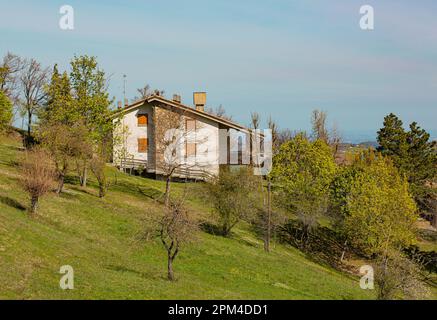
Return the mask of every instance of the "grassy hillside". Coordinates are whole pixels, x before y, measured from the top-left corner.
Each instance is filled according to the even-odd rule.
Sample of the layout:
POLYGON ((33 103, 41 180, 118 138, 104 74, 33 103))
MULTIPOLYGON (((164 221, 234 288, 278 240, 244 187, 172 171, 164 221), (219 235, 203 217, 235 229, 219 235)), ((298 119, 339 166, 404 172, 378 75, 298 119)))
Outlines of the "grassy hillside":
MULTIPOLYGON (((19 143, 9 139, 3 139, 0 143, 0 298, 25 299, 83 299, 87 298, 96 299, 372 299, 374 293, 360 289, 358 279, 312 262, 296 249, 277 244, 271 254, 263 253, 262 244, 244 225, 237 228, 231 238, 224 238, 199 231, 198 241, 184 249, 175 261, 175 270, 177 281, 173 283, 166 280, 166 257, 162 245, 156 240, 145 242, 139 241, 139 236, 150 219, 162 209, 152 198, 162 192, 164 187, 162 182, 129 176, 110 170, 110 177, 114 183, 105 199, 98 199, 95 184, 83 190, 75 184, 68 183, 62 196, 50 195, 42 200, 38 219, 29 219, 26 214, 27 199, 25 194, 20 190, 15 162, 20 153, 19 143), (67 291, 59 289, 59 268, 63 265, 72 265, 75 272, 75 289, 67 291)), ((199 198, 191 198, 189 203, 192 213, 207 218, 211 209, 199 198)), ((175 190, 180 192, 183 184, 175 185, 175 190)), ((201 184, 193 187, 201 194, 201 184)))

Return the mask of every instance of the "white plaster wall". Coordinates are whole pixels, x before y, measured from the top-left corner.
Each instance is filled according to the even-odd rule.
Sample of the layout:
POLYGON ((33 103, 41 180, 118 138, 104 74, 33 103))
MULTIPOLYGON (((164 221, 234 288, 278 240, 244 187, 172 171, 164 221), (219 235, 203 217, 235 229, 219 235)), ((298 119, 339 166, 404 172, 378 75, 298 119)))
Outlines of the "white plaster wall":
POLYGON ((190 142, 194 140, 197 144, 197 152, 196 157, 192 156, 187 158, 187 165, 197 169, 204 170, 212 174, 218 174, 219 170, 219 127, 218 123, 200 117, 195 119, 197 120, 196 128, 196 132, 189 132, 187 138, 190 142))
MULTIPOLYGON (((185 143, 181 143, 179 154, 183 155, 182 162, 191 168, 199 170, 203 170, 211 174, 219 174, 219 125, 214 121, 193 115, 192 119, 197 119, 196 132, 191 132, 187 134, 186 139, 197 143, 197 155, 185 158, 185 143)), ((134 159, 141 160, 149 160, 150 154, 153 150, 155 144, 153 140, 153 107, 150 105, 144 105, 129 111, 121 120, 121 126, 127 126, 128 130, 125 140, 125 145, 128 152, 134 159), (138 138, 148 138, 148 153, 138 153, 138 138), (148 127, 139 127, 137 124, 137 115, 140 113, 148 113, 148 127)), ((116 145, 114 148, 114 159, 117 164, 116 153, 116 145)))
MULTIPOLYGON (((151 106, 147 105, 143 105, 130 111, 123 116, 120 121, 120 125, 127 128, 125 135, 124 142, 123 142, 128 154, 134 159, 139 160, 148 160, 148 153, 138 153, 138 138, 148 138, 148 150, 151 144, 150 137, 151 126, 153 126, 153 110, 151 106), (137 117, 138 114, 144 114, 145 112, 148 116, 148 126, 138 126, 138 122, 137 117)), ((116 159, 117 149, 123 148, 123 145, 119 145, 114 147, 114 159, 116 159)))

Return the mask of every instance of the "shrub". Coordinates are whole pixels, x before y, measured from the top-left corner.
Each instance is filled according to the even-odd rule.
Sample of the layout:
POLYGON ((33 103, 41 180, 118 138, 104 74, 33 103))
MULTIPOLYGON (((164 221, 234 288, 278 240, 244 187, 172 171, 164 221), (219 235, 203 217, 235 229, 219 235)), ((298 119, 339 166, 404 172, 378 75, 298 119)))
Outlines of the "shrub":
POLYGON ((0 133, 3 133, 8 130, 9 127, 11 123, 13 115, 12 110, 12 104, 6 95, 1 91, 0 92, 0 133))
POLYGON ((249 217, 255 212, 257 203, 256 194, 255 196, 256 184, 260 182, 250 173, 251 168, 241 168, 238 170, 232 170, 229 168, 223 168, 215 180, 208 184, 208 191, 215 213, 217 213, 221 230, 223 236, 228 236, 235 225, 241 220, 249 217))
POLYGON ((36 215, 39 199, 39 198, 43 196, 53 188, 55 181, 55 172, 52 159, 46 151, 40 148, 35 148, 26 152, 21 162, 21 182, 23 189, 30 195, 30 204, 29 211, 31 215, 36 215))
POLYGON ((421 270, 420 266, 397 251, 391 251, 386 255, 377 259, 375 273, 375 281, 377 285, 377 289, 378 299, 382 300, 403 299, 426 299, 429 295, 429 291, 426 285, 421 278, 421 270))

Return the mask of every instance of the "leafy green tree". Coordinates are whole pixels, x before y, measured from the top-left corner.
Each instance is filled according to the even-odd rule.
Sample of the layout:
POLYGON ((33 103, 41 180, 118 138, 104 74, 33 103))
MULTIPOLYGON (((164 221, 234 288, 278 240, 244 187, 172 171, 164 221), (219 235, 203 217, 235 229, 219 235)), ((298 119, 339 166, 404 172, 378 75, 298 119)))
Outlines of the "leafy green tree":
POLYGON ((298 134, 292 139, 286 142, 280 147, 279 152, 273 157, 273 167, 271 173, 271 177, 274 189, 278 199, 281 199, 281 205, 286 209, 296 215, 303 227, 303 244, 306 245, 310 231, 317 226, 320 218, 327 213, 329 194, 329 187, 336 171, 336 165, 334 161, 331 149, 326 143, 321 140, 311 141, 303 134, 298 134))
POLYGON ((330 188, 330 210, 334 219, 341 224, 345 218, 348 214, 347 201, 354 181, 360 170, 357 165, 351 165, 349 166, 342 166, 338 169, 336 174, 332 181, 330 188))
POLYGON ((256 192, 259 182, 251 171, 251 168, 240 168, 237 170, 232 170, 229 168, 223 168, 216 179, 212 181, 208 184, 208 191, 214 210, 218 215, 222 236, 229 236, 232 229, 239 221, 252 217, 259 206, 259 200, 256 192))
POLYGON ((415 239, 415 224, 417 217, 417 209, 414 200, 410 194, 408 182, 400 176, 397 169, 389 158, 377 155, 368 152, 358 164, 360 168, 352 182, 350 190, 347 196, 344 223, 345 232, 353 245, 369 255, 386 255, 390 249, 402 248, 411 245, 415 239))
MULTIPOLYGON (((75 107, 78 111, 85 126, 88 130, 90 137, 96 148, 101 150, 104 147, 110 147, 110 145, 105 143, 106 140, 113 128, 112 113, 110 106, 112 102, 109 98, 107 90, 107 82, 104 71, 99 68, 96 57, 85 56, 74 57, 71 63, 72 70, 70 74, 71 87, 73 91, 73 96, 75 107)), ((84 154, 84 157, 77 162, 78 171, 82 186, 86 186, 87 178, 87 171, 91 158, 84 154)), ((102 152, 99 154, 108 154, 109 152, 102 152)))
POLYGON ((61 76, 55 64, 50 82, 45 88, 47 96, 47 104, 40 114, 39 119, 38 137, 43 146, 48 150, 55 163, 56 177, 58 183, 57 192, 58 194, 62 192, 64 184, 64 180, 72 162, 83 154, 85 145, 88 141, 88 132, 82 124, 79 113, 73 101, 68 73, 64 72, 61 76))
POLYGON ((409 127, 409 131, 404 130, 400 119, 392 113, 384 118, 384 127, 379 130, 377 139, 380 146, 378 149, 383 155, 390 156, 401 174, 406 176, 410 184, 411 190, 418 205, 421 210, 426 211, 430 210, 430 200, 434 197, 435 191, 426 185, 436 177, 437 171, 437 158, 436 141, 430 141, 430 135, 426 131, 419 127, 417 123, 413 122, 409 127))
POLYGON ((55 125, 63 124, 69 126, 75 124, 80 118, 80 114, 78 110, 77 105, 73 103, 73 98, 71 90, 70 81, 67 73, 60 74, 57 65, 55 65, 52 74, 50 83, 46 86, 45 90, 47 95, 47 103, 45 107, 41 112, 39 116, 40 120, 40 125, 55 125))
POLYGON ((89 129, 94 138, 98 140, 108 132, 112 127, 110 106, 112 102, 107 91, 107 83, 104 70, 99 69, 96 57, 83 56, 74 57, 71 63, 72 70, 70 76, 76 106, 83 118, 85 124, 89 129))
POLYGON ((13 115, 12 108, 12 104, 6 95, 1 91, 0 92, 0 133, 2 133, 6 131, 10 125, 12 120, 13 115))

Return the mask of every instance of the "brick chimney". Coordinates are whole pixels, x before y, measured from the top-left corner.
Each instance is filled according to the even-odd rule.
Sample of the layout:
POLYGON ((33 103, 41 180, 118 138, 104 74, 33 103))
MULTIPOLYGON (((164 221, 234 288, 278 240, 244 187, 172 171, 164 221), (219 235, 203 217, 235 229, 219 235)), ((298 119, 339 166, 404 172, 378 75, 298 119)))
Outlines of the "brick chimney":
POLYGON ((203 111, 206 103, 206 92, 194 92, 193 95, 193 102, 195 106, 196 110, 203 111))
POLYGON ((179 103, 181 103, 181 96, 177 94, 173 94, 173 101, 179 103))

